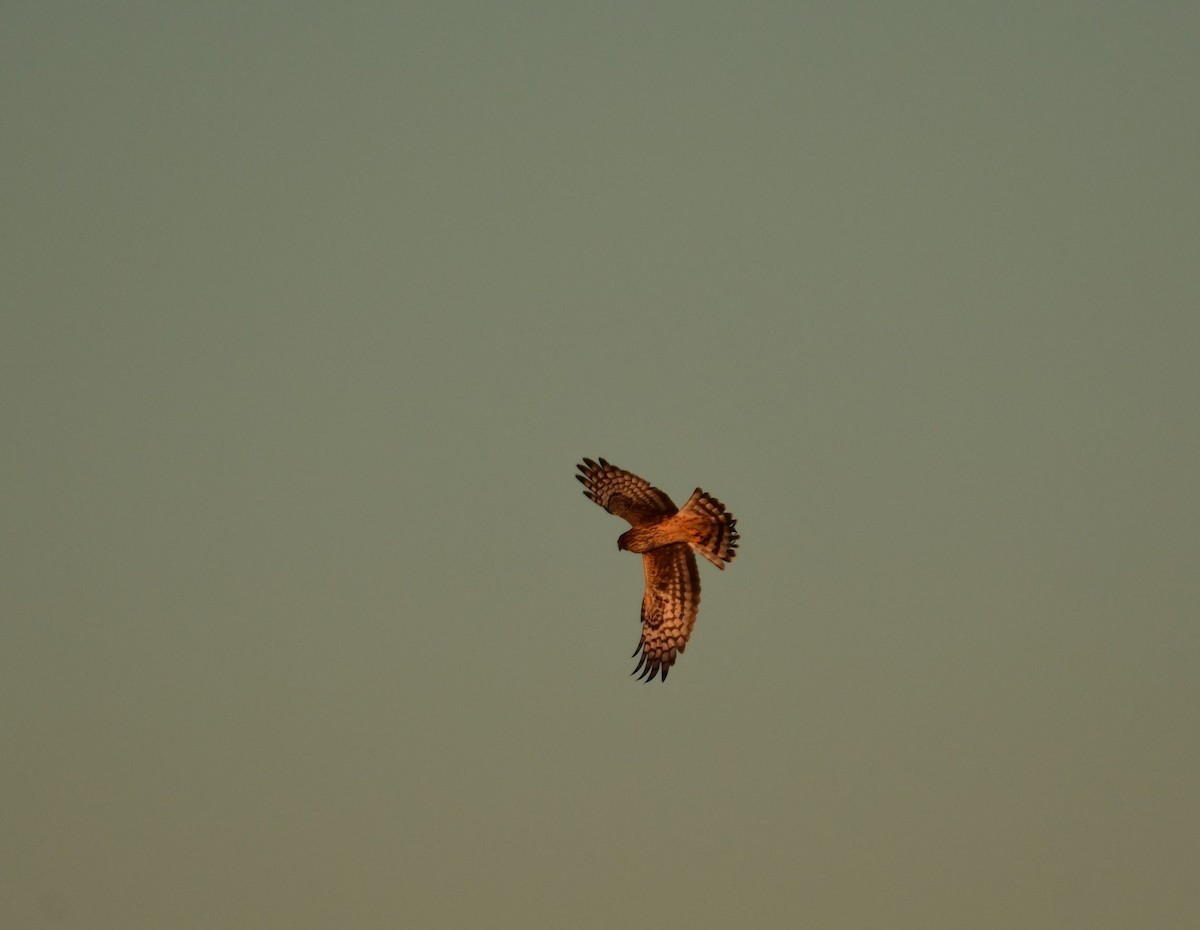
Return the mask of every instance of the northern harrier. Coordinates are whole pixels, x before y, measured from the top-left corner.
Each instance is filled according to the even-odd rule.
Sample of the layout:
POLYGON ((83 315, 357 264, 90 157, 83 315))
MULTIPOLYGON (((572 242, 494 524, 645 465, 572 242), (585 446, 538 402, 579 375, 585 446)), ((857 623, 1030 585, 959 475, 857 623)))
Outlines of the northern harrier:
POLYGON ((641 611, 642 633, 635 655, 642 653, 634 672, 644 669, 639 677, 649 682, 659 673, 663 682, 678 653, 683 653, 696 619, 700 598, 700 579, 693 549, 721 569, 735 557, 738 538, 735 519, 718 500, 697 488, 682 509, 676 507, 666 493, 636 475, 613 466, 601 457, 598 463, 585 457, 576 477, 585 487, 584 495, 611 513, 628 521, 633 527, 619 537, 617 548, 642 554, 646 582, 641 611))

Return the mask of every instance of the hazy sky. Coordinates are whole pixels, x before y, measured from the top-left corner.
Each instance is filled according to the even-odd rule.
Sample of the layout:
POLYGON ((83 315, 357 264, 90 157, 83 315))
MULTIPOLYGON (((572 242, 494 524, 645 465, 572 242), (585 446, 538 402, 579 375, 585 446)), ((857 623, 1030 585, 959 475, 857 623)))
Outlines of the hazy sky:
POLYGON ((928 930, 1200 927, 1200 5, 1180 2, 830 3, 7 3, 0 32, 2 545, 0 553, 0 924, 18 928, 818 927, 928 930), (724 574, 703 563, 704 602, 691 644, 665 684, 631 680, 642 580, 638 558, 615 547, 624 524, 587 501, 571 475, 584 454, 640 472, 680 501, 701 484, 739 517, 743 550, 724 574))

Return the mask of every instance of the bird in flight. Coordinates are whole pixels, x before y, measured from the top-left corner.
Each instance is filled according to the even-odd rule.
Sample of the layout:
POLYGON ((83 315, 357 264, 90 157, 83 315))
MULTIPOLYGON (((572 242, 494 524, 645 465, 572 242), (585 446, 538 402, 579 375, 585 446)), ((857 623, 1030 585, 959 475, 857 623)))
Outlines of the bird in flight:
POLYGON ((602 458, 597 462, 585 457, 575 476, 585 487, 584 495, 609 512, 628 521, 632 528, 618 538, 618 549, 642 553, 645 583, 641 613, 642 631, 635 657, 641 654, 633 673, 648 682, 659 674, 664 682, 678 654, 684 651, 696 619, 700 598, 700 582, 695 551, 721 569, 735 557, 739 538, 735 519, 720 501, 697 488, 682 508, 677 508, 666 493, 637 476, 612 465, 602 458))

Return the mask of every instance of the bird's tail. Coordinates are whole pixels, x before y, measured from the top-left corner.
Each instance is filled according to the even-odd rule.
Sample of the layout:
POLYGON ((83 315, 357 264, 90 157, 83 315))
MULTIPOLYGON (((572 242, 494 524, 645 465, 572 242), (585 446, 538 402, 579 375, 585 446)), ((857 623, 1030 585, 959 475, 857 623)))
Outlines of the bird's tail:
POLYGON ((697 488, 687 502, 679 512, 678 517, 686 529, 687 541, 692 548, 719 568, 724 569, 726 563, 735 557, 739 538, 736 526, 737 521, 720 501, 697 488))

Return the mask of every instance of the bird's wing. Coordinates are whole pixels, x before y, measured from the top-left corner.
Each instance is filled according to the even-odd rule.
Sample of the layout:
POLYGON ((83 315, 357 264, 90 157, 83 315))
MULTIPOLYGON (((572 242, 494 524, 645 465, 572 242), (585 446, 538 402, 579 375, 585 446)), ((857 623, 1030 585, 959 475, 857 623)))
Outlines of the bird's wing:
POLYGON ((664 681, 678 654, 683 652, 694 625, 700 601, 700 580, 695 556, 687 543, 676 543, 649 551, 642 556, 646 583, 641 613, 642 629, 640 643, 633 656, 641 655, 634 673, 644 669, 639 677, 649 681, 659 674, 664 681))
POLYGON ((585 487, 584 494, 609 512, 622 518, 635 526, 675 513, 677 509, 667 494, 636 475, 611 465, 601 457, 598 463, 586 457, 577 467, 581 473, 575 476, 585 487))

